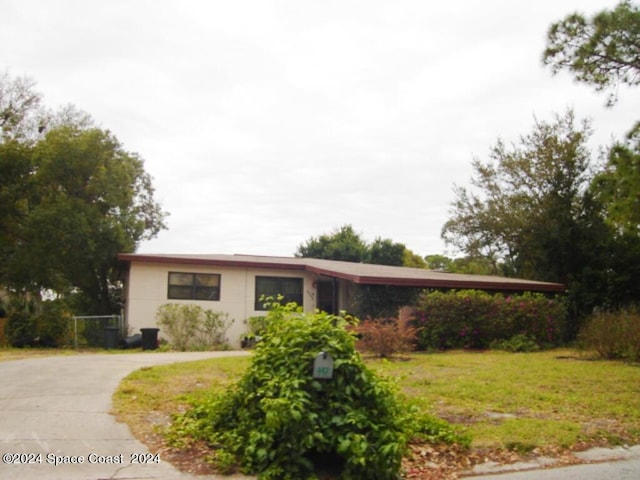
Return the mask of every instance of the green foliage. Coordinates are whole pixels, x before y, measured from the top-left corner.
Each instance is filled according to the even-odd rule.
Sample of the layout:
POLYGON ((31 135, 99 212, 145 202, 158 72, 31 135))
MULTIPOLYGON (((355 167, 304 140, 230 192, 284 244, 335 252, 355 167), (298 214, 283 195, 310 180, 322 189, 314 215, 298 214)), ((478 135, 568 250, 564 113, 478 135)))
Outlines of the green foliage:
POLYGON ((185 416, 177 420, 176 424, 213 444, 222 444, 224 464, 229 466, 231 453, 246 472, 259 474, 260 479, 296 479, 316 478, 314 470, 329 458, 341 465, 340 479, 396 479, 407 440, 408 417, 396 396, 395 387, 375 374, 365 366, 355 348, 355 338, 347 331, 347 319, 323 313, 304 314, 294 304, 283 307, 274 305, 268 316, 267 328, 262 341, 257 346, 250 367, 241 380, 222 397, 215 397, 197 406, 185 416), (321 352, 327 352, 334 360, 333 378, 320 380, 312 377, 313 360, 321 352))
POLYGON ((396 243, 389 239, 382 239, 378 237, 369 245, 364 259, 364 263, 399 266, 404 264, 406 248, 404 244, 396 243))
POLYGON ((31 315, 25 311, 17 311, 10 314, 5 329, 5 334, 10 344, 15 347, 22 347, 32 345, 37 335, 34 328, 34 323, 31 315))
POLYGON ((623 291, 636 288, 629 274, 638 261, 619 263, 611 254, 617 247, 616 233, 605 221, 605 209, 598 197, 589 187, 591 183, 590 156, 588 141, 591 131, 587 122, 577 123, 570 109, 564 116, 557 116, 554 122, 538 122, 530 135, 521 138, 521 144, 508 148, 501 140, 491 152, 491 162, 474 161, 475 177, 472 181, 478 191, 457 190, 451 217, 443 227, 443 238, 459 248, 470 258, 483 258, 493 262, 505 276, 564 283, 568 288, 569 310, 567 340, 574 339, 587 312, 598 306, 608 306, 618 294, 607 285, 620 284, 623 291))
POLYGON ((635 236, 640 236, 640 124, 629 134, 625 143, 617 143, 609 150, 608 161, 604 169, 595 176, 592 183, 592 189, 599 200, 606 206, 607 219, 614 227, 628 234, 635 236))
POLYGON ((427 266, 425 267, 433 270, 442 271, 450 273, 475 274, 482 275, 495 275, 499 273, 497 265, 489 259, 485 257, 477 257, 469 256, 452 259, 439 254, 425 256, 427 266))
POLYGON ((328 259, 352 262, 362 262, 366 256, 367 251, 367 247, 366 243, 354 229, 352 225, 346 225, 328 235, 326 234, 316 237, 312 237, 303 244, 299 246, 295 255, 301 257, 328 259))
POLYGON ((526 293, 519 295, 504 296, 500 294, 492 295, 484 292, 466 290, 446 293, 440 292, 425 293, 420 299, 414 314, 414 325, 419 328, 417 347, 422 350, 438 350, 455 348, 482 349, 490 347, 493 342, 502 342, 507 341, 506 345, 515 346, 520 342, 522 347, 531 343, 539 347, 557 346, 562 340, 566 316, 566 308, 563 302, 537 294, 526 293), (526 343, 520 336, 527 337, 526 343))
POLYGON ((418 288, 393 286, 387 285, 358 285, 354 295, 355 304, 352 311, 356 316, 363 317, 390 317, 397 316, 399 308, 414 304, 422 289, 418 288))
MULTIPOLYGON (((604 10, 588 19, 578 13, 570 14, 562 20, 551 25, 547 34, 547 46, 543 55, 544 63, 551 66, 553 73, 568 69, 578 81, 594 86, 596 90, 603 90, 607 88, 615 88, 621 84, 636 85, 640 82, 640 9, 628 0, 624 0, 611 10, 604 10)), ((609 105, 613 104, 616 99, 614 93, 609 100, 609 105)))
POLYGON ((241 341, 241 348, 253 348, 257 342, 261 340, 262 336, 266 329, 266 316, 254 316, 244 320, 248 327, 247 333, 242 336, 241 341))
POLYGON ((387 318, 383 319, 365 319, 354 328, 359 338, 357 345, 359 349, 373 353, 380 357, 390 357, 394 355, 406 353, 413 350, 416 339, 417 329, 411 326, 406 322, 401 322, 395 318, 387 318))
POLYGON ((169 335, 171 344, 174 349, 182 351, 189 350, 207 350, 225 348, 227 341, 225 334, 232 322, 224 312, 215 312, 194 304, 183 304, 169 303, 159 307, 156 313, 157 324, 169 335))
POLYGON ((517 353, 526 352, 534 352, 540 350, 540 347, 536 341, 525 334, 516 334, 508 340, 495 340, 490 343, 490 349, 501 350, 517 353))
POLYGON ((537 122, 532 133, 521 138, 521 145, 508 146, 500 140, 491 150, 490 161, 484 163, 479 160, 473 162, 475 173, 472 183, 478 191, 456 188, 451 217, 444 225, 442 235, 446 242, 454 245, 471 258, 485 258, 495 265, 501 263, 508 276, 548 281, 566 282, 574 272, 582 256, 592 252, 588 247, 585 251, 577 240, 583 236, 589 239, 589 233, 581 222, 584 212, 581 194, 587 184, 587 172, 590 156, 587 144, 591 130, 586 122, 578 126, 570 110, 563 116, 557 116, 554 122, 537 122))
POLYGON ((32 347, 36 346, 49 347, 58 347, 70 344, 71 335, 72 315, 63 301, 48 301, 42 303, 37 312, 29 308, 21 308, 13 311, 9 316, 5 329, 5 334, 10 344, 15 347, 32 347))
POLYGON ((0 284, 15 291, 39 294, 42 290, 50 290, 58 296, 84 296, 82 314, 106 314, 119 312, 117 253, 134 251, 141 240, 152 238, 164 227, 164 213, 154 199, 151 178, 145 171, 143 161, 135 154, 126 151, 112 133, 95 127, 87 116, 69 108, 55 116, 38 113, 40 96, 33 92, 33 82, 23 79, 13 81, 6 76, 0 76, 0 169, 3 173, 0 184, 0 284))
POLYGON ((579 337, 579 345, 583 350, 595 353, 599 357, 605 359, 622 359, 629 362, 640 362, 640 311, 636 309, 624 309, 618 311, 597 313, 591 316, 581 331, 579 337))
POLYGON ((0 143, 14 141, 29 141, 35 138, 44 124, 45 117, 41 107, 42 96, 34 90, 35 82, 27 77, 12 78, 5 72, 0 74, 0 143))
POLYGON ((461 431, 459 427, 451 424, 445 420, 429 415, 419 413, 415 409, 410 428, 411 431, 410 436, 416 440, 423 441, 433 444, 456 444, 466 448, 471 447, 472 439, 470 435, 461 431))

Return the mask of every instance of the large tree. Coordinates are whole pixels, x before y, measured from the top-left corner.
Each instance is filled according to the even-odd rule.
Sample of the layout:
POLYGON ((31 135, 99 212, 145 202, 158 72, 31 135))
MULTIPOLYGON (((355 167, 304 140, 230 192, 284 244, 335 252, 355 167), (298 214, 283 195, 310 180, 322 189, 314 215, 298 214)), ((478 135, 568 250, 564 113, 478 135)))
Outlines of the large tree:
MULTIPOLYGON (((54 115, 36 113, 32 102, 18 102, 14 99, 3 104, 7 113, 0 144, 0 284, 17 292, 39 293, 46 290, 58 296, 74 296, 82 300, 79 306, 83 313, 110 314, 119 312, 116 300, 117 252, 134 252, 140 241, 153 237, 164 227, 165 214, 155 200, 152 181, 140 156, 125 150, 114 135, 107 131, 93 127, 90 117, 71 106, 54 115), (40 118, 43 127, 34 131, 28 126, 34 123, 27 118, 40 118)), ((18 89, 21 94, 16 98, 40 98, 28 95, 26 91, 18 89)), ((16 92, 14 84, 0 91, 16 92)), ((0 83, 9 81, 3 76, 0 83)), ((27 89, 32 85, 23 82, 27 89)))
MULTIPOLYGON (((616 90, 619 85, 637 86, 640 82, 640 10, 637 4, 624 0, 611 10, 604 10, 589 18, 577 13, 568 16, 550 27, 547 37, 547 45, 542 60, 555 72, 569 70, 578 81, 591 85, 598 91, 611 90, 608 106, 613 106, 617 101, 616 90)), ((637 279, 640 254, 640 123, 636 123, 624 140, 615 142, 609 149, 607 162, 595 176, 590 188, 596 204, 604 206, 607 223, 614 228, 613 235, 606 243, 609 261, 603 267, 608 273, 603 289, 608 292, 608 306, 639 302, 640 294, 637 279)))
POLYGON ((574 245, 579 234, 577 222, 582 210, 582 195, 588 184, 587 170, 589 165, 590 155, 587 144, 591 129, 585 121, 577 126, 573 113, 569 110, 565 115, 556 117, 554 122, 537 122, 531 134, 520 137, 520 145, 507 145, 501 140, 491 149, 489 162, 474 159, 473 164, 475 175, 472 179, 473 190, 457 187, 449 218, 443 228, 442 235, 444 240, 472 258, 485 258, 493 265, 496 273, 502 268, 502 273, 547 281, 565 281, 575 253, 574 245))
MULTIPOLYGON (((618 86, 624 84, 634 86, 640 84, 640 10, 632 2, 625 0, 617 5, 613 10, 604 10, 588 19, 581 13, 574 13, 551 25, 547 34, 547 45, 543 55, 543 62, 551 67, 554 73, 564 70, 570 71, 578 81, 594 86, 599 91, 609 89, 614 90, 618 86)), ((616 103, 615 91, 609 98, 609 105, 616 103)))
POLYGON ((568 287, 573 317, 567 333, 570 337, 576 334, 583 316, 597 306, 607 306, 627 300, 639 290, 627 282, 628 266, 621 265, 613 255, 622 248, 612 229, 605 223, 603 205, 591 190, 590 151, 586 145, 591 131, 587 122, 576 123, 573 113, 569 111, 552 122, 536 122, 533 132, 520 138, 520 144, 508 147, 501 141, 491 150, 489 162, 474 161, 475 175, 471 181, 476 190, 457 188, 450 216, 442 231, 445 241, 456 246, 470 258, 485 258, 505 275, 565 283, 568 287))

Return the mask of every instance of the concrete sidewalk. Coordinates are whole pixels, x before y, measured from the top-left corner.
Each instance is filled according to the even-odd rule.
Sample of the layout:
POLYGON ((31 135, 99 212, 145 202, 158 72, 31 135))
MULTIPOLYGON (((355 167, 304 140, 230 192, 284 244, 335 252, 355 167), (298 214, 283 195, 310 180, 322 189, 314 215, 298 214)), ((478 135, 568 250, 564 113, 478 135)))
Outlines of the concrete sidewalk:
POLYGON ((483 476, 463 477, 467 480, 636 480, 640 479, 640 458, 636 458, 602 463, 586 464, 558 468, 546 469, 540 469, 483 476))
MULTIPOLYGON (((4 456, 0 465, 0 479, 45 480, 151 479, 186 480, 197 478, 180 472, 160 458, 160 463, 156 463, 156 457, 140 455, 149 453, 146 447, 132 436, 127 425, 116 422, 110 412, 112 395, 121 380, 129 373, 141 367, 225 356, 242 356, 246 352, 202 352, 166 353, 155 352, 127 354, 87 354, 68 356, 57 356, 0 362, 0 453, 4 456)), ((225 477, 220 478, 250 478, 241 476, 225 477)), ((201 480, 217 477, 196 477, 201 480)))

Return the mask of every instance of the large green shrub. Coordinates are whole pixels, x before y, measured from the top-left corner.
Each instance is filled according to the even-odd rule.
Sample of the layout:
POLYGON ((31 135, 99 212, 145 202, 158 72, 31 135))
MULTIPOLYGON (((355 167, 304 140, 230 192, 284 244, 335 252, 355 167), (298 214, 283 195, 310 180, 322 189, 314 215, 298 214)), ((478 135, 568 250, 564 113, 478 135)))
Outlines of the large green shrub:
POLYGON ((613 312, 600 312, 593 315, 587 320, 578 337, 579 345, 583 350, 593 352, 599 357, 605 359, 621 359, 631 362, 640 361, 640 311, 636 309, 625 309, 613 312))
POLYGON ((336 467, 340 479, 357 479, 385 480, 397 478, 408 435, 408 414, 397 399, 394 388, 365 366, 355 347, 355 337, 348 331, 346 318, 323 313, 305 314, 296 308, 275 305, 267 317, 267 326, 262 339, 257 345, 250 367, 240 381, 222 397, 214 399, 195 408, 189 415, 196 417, 198 427, 192 430, 210 443, 223 446, 215 453, 220 467, 238 462, 244 471, 259 475, 259 479, 313 479, 318 466, 330 464, 336 467), (313 359, 322 352, 327 352, 334 360, 333 378, 328 379, 313 379, 313 359))
POLYGON ((553 346, 560 343, 566 317, 566 309, 563 302, 540 294, 527 293, 507 296, 471 290, 445 292, 429 292, 421 295, 414 313, 414 325, 419 328, 417 347, 422 350, 436 350, 456 348, 475 349, 482 349, 519 336, 525 337, 541 348, 553 346))
POLYGON ((39 313, 32 313, 37 308, 22 308, 14 310, 9 317, 5 329, 5 334, 10 344, 16 347, 31 347, 35 346, 52 347, 60 347, 70 344, 71 338, 71 321, 73 317, 63 301, 54 300, 42 302, 38 309, 39 313))
POLYGON ((172 346, 177 350, 183 351, 188 350, 207 350, 225 347, 227 343, 226 332, 232 323, 226 313, 213 311, 194 304, 183 304, 169 303, 159 307, 156 314, 157 324, 168 334, 172 346))

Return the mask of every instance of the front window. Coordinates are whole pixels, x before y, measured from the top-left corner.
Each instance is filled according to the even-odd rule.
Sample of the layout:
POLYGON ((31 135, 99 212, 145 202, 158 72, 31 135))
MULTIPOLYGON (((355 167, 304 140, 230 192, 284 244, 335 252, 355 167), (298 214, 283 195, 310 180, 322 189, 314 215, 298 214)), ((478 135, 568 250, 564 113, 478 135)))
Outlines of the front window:
POLYGON ((191 273, 175 272, 169 272, 168 287, 168 299, 175 299, 215 301, 220 300, 220 274, 214 274, 191 273))
POLYGON ((279 296, 284 297, 279 301, 283 304, 294 302, 301 306, 303 305, 303 278, 279 277, 273 277, 257 276, 256 282, 255 310, 265 310, 264 304, 265 302, 264 298, 269 297, 277 298, 279 296))

